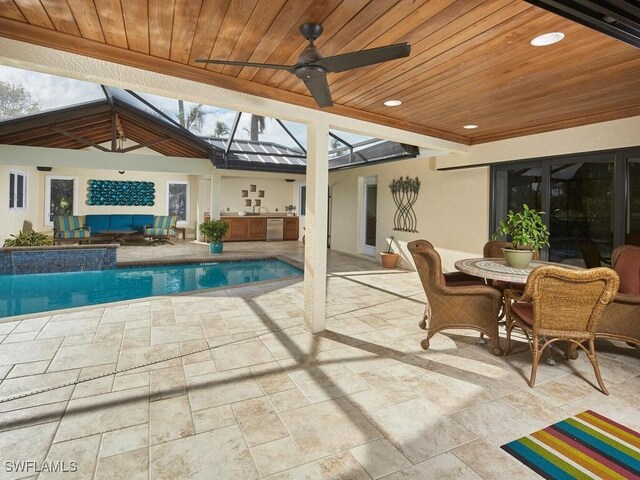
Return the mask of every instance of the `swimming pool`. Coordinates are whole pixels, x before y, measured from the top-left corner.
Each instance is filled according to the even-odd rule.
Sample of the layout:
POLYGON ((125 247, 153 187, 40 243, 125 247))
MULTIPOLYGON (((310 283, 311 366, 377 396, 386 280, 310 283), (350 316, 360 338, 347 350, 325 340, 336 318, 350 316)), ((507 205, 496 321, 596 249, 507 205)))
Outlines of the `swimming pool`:
POLYGON ((3 317, 97 304, 211 288, 238 285, 260 281, 298 276, 302 274, 301 270, 285 262, 275 259, 246 261, 117 268, 108 270, 58 273, 14 275, 0 275, 0 317, 3 317))

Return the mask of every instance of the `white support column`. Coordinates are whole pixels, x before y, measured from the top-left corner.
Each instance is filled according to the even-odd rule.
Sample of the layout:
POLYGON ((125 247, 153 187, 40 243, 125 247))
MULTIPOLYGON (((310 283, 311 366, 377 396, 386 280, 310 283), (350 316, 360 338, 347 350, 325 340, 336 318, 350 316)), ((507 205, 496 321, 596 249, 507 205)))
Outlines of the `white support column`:
POLYGON ((325 330, 327 242, 328 203, 328 123, 313 123, 307 125, 307 156, 306 179, 305 253, 304 272, 304 317, 306 329, 313 333, 325 330))
POLYGON ((219 219, 222 208, 222 203, 221 205, 222 197, 221 193, 222 185, 222 176, 220 172, 216 170, 211 176, 211 200, 210 207, 211 219, 219 219))

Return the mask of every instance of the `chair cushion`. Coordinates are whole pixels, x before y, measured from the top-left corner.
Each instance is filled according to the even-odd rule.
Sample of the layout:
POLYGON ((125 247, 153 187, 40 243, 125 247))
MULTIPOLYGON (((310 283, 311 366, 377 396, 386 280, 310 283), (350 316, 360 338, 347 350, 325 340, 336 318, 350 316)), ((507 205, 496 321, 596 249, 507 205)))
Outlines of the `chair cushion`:
POLYGON ((58 231, 64 231, 75 230, 81 227, 80 222, 78 216, 61 215, 59 216, 54 216, 53 219, 54 228, 58 231))
POLYGON ((172 219, 176 218, 172 216, 156 216, 154 219, 153 224, 153 228, 167 229, 171 227, 172 225, 172 221, 175 225, 175 221, 172 219))
POLYGON ((172 229, 160 228, 156 228, 150 227, 152 228, 146 228, 144 232, 146 236, 164 236, 175 235, 175 231, 172 229))
POLYGON ((105 231, 109 231, 109 219, 110 215, 106 214, 89 214, 85 216, 85 226, 90 227, 92 234, 99 234, 105 231))
POLYGON ((132 230, 132 224, 133 216, 129 214, 130 215, 124 214, 111 214, 109 220, 109 230, 132 230))
POLYGON ((640 295, 640 252, 636 249, 626 249, 621 252, 616 261, 614 269, 619 276, 620 280, 619 292, 621 293, 633 295, 640 295))
POLYGON ((534 325, 533 324, 533 304, 526 302, 517 302, 511 305, 511 309, 526 323, 530 326, 534 325))
POLYGON ((77 230, 63 230, 58 233, 58 237, 62 239, 77 238, 89 238, 90 234, 89 230, 79 229, 77 230))

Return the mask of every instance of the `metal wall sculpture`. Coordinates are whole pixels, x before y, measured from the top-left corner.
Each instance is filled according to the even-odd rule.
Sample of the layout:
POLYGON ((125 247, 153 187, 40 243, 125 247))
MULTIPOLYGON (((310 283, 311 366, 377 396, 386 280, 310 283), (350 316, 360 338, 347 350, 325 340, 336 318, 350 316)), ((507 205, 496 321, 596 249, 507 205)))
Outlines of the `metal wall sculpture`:
POLYGON ((389 186, 395 204, 397 209, 394 215, 394 226, 393 230, 404 232, 418 233, 417 228, 417 219, 414 211, 413 206, 417 200, 420 187, 420 182, 418 178, 412 179, 408 176, 392 180, 389 186))
POLYGON ((124 181, 98 180, 90 179, 88 183, 87 205, 96 206, 102 205, 121 206, 153 206, 155 202, 155 188, 153 182, 137 181, 124 181))

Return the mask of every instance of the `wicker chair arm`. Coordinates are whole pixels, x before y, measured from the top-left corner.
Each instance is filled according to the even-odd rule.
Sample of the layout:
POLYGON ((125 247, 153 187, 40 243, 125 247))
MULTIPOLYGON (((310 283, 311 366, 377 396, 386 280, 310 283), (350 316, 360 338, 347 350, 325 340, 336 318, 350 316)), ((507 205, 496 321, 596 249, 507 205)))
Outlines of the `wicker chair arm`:
POLYGON ((501 295, 500 291, 492 287, 484 285, 470 285, 468 286, 460 286, 452 287, 446 286, 442 287, 442 292, 448 295, 459 296, 485 296, 496 299, 501 300, 501 295))
POLYGON ((527 302, 531 301, 531 299, 526 292, 519 291, 509 288, 504 290, 504 294, 505 304, 509 305, 512 301, 515 302, 527 302))
POLYGON ((613 301, 616 303, 620 303, 632 305, 640 305, 640 295, 617 293, 613 301))

